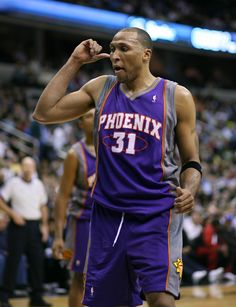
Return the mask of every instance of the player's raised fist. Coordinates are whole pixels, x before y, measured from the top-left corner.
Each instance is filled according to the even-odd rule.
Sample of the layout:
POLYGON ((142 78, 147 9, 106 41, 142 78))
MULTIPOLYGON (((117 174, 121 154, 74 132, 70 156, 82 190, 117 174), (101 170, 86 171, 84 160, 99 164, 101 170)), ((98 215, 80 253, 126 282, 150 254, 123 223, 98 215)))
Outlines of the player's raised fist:
POLYGON ((83 41, 76 47, 71 56, 73 58, 72 59, 76 60, 79 64, 83 65, 83 64, 95 62, 101 59, 108 58, 110 58, 110 55, 106 53, 100 53, 102 49, 102 46, 101 46, 95 41, 91 39, 90 39, 83 41))

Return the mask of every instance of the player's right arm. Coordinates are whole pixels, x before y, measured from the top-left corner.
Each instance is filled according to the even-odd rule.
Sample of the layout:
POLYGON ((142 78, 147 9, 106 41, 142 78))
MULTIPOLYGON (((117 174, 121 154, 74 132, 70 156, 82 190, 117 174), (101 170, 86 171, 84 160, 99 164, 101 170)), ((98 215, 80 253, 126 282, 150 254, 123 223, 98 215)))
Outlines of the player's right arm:
POLYGON ((101 59, 110 58, 110 55, 105 53, 100 53, 102 48, 96 41, 89 39, 82 42, 77 46, 64 66, 62 67, 48 84, 41 95, 32 116, 37 122, 48 124, 64 122, 78 118, 94 107, 96 99, 98 98, 100 91, 106 80, 106 76, 99 77, 90 81, 79 90, 75 92, 67 94, 66 92, 70 82, 76 75, 82 66, 86 64, 95 62, 101 59))
MULTIPOLYGON (((195 104, 193 98, 191 94, 185 87, 177 85, 175 92, 175 104, 177 117, 176 134, 176 140, 178 147, 182 164, 183 165, 187 164, 193 161, 200 166, 199 149, 198 138, 196 130, 196 111, 195 104)), ((196 194, 200 184, 201 179, 201 175, 200 171, 195 168, 191 166, 180 173, 180 187, 176 188, 177 196, 175 201, 175 205, 177 212, 181 213, 185 213, 189 212, 193 209, 194 205, 194 198, 196 194)))
POLYGON ((64 227, 66 219, 66 213, 68 204, 72 191, 75 180, 79 162, 73 149, 71 149, 68 153, 66 158, 64 162, 64 169, 63 174, 61 178, 60 184, 55 203, 54 213, 55 223, 55 238, 53 244, 53 252, 54 256, 58 259, 63 259, 63 251, 64 247, 63 234, 64 227))

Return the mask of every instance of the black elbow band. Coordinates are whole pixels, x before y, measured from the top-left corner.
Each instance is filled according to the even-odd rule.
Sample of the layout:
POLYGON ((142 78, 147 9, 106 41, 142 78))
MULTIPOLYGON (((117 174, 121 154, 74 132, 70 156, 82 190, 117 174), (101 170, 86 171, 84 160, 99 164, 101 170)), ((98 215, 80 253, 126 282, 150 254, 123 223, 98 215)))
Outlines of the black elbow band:
POLYGON ((181 173, 185 171, 185 170, 189 168, 193 168, 200 172, 200 173, 202 177, 202 168, 199 162, 195 161, 190 161, 186 163, 182 166, 180 174, 181 173))

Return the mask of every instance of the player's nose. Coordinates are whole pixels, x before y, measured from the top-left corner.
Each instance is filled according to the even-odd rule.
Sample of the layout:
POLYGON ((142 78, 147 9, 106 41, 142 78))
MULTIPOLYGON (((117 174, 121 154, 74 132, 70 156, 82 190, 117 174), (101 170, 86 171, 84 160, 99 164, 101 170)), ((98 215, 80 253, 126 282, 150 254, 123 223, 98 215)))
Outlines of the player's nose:
POLYGON ((111 57, 110 55, 111 60, 117 61, 120 60, 120 54, 118 50, 116 49, 111 55, 111 57))

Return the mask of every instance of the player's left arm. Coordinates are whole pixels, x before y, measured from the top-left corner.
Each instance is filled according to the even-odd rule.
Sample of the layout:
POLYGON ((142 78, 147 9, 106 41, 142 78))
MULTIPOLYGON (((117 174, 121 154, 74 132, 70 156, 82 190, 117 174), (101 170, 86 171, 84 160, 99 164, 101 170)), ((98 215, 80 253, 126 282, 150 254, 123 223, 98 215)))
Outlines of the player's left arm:
POLYGON ((79 161, 75 152, 74 149, 70 149, 64 161, 63 173, 61 178, 60 183, 59 189, 56 197, 54 210, 55 228, 55 235, 53 245, 53 254, 56 259, 63 259, 64 244, 63 235, 64 226, 66 221, 66 214, 70 197, 72 192, 76 177, 79 166, 79 161))
POLYGON ((177 118, 176 135, 176 140, 178 147, 180 155, 182 166, 182 171, 180 175, 180 187, 177 188, 177 193, 175 203, 176 210, 180 213, 184 213, 188 212, 192 210, 194 205, 194 198, 199 186, 201 179, 201 173, 199 153, 199 148, 198 137, 196 131, 196 113, 195 104, 192 96, 190 92, 184 87, 177 85, 175 93, 175 102, 177 118))

